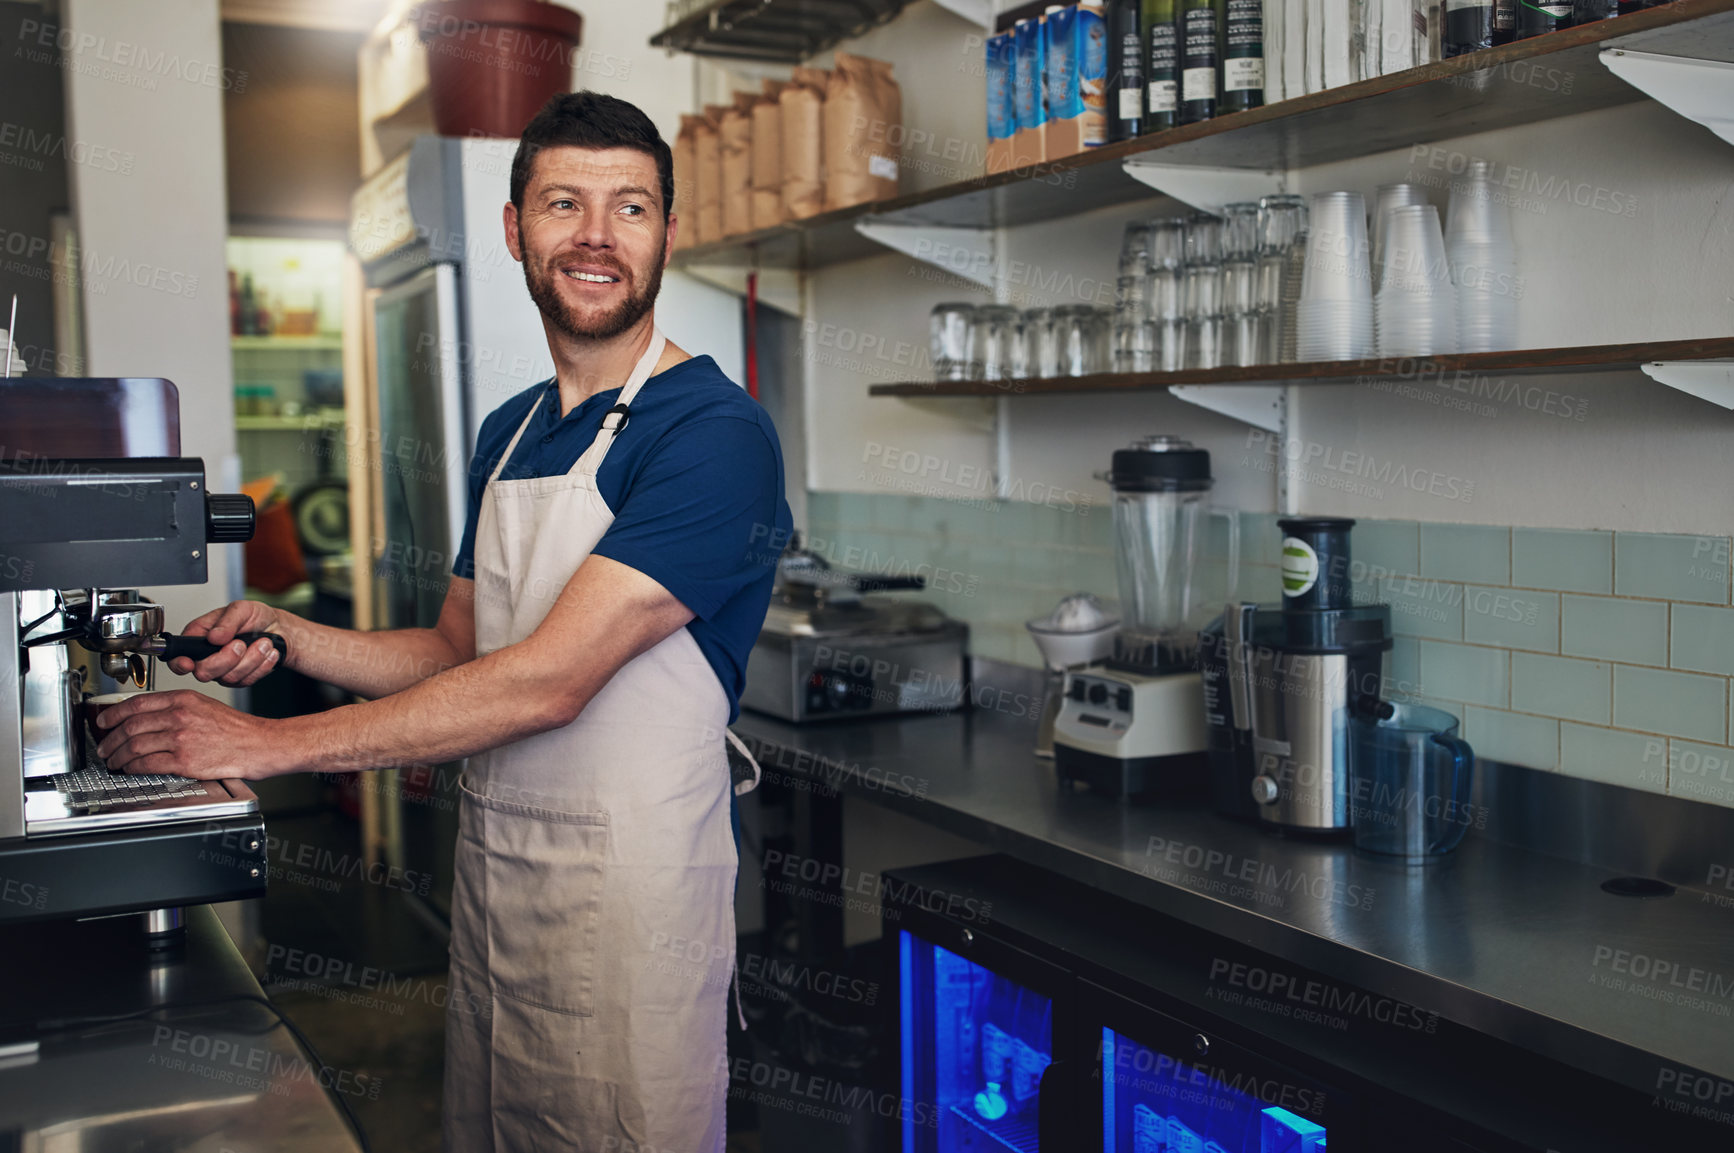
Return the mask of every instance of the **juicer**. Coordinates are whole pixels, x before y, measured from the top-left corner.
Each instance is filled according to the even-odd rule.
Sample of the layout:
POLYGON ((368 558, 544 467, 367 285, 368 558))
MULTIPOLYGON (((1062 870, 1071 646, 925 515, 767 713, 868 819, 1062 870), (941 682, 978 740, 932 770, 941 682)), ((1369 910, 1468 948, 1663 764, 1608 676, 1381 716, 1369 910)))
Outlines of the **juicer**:
POLYGON ((1113 454, 1111 471, 1101 475, 1113 489, 1114 525, 1122 619, 1112 659, 1067 673, 1064 698, 1055 722, 1054 753, 1060 779, 1080 781, 1110 796, 1187 797, 1205 792, 1207 739, 1202 686, 1197 670, 1198 631, 1204 617, 1237 589, 1239 555, 1238 516, 1231 510, 1207 506, 1213 483, 1208 452, 1174 436, 1149 436, 1113 454), (1226 592, 1210 596, 1203 588, 1204 522, 1212 515, 1228 522, 1226 592))

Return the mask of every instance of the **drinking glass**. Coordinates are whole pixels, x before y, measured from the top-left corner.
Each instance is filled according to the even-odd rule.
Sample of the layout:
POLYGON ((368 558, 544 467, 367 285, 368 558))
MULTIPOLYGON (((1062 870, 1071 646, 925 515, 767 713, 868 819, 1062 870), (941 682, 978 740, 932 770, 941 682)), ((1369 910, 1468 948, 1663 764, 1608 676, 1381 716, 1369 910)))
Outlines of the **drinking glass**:
POLYGON ((1141 271, 1136 274, 1119 276, 1112 332, 1112 368, 1119 372, 1148 372, 1154 368, 1156 341, 1156 326, 1150 318, 1148 294, 1152 276, 1147 272, 1141 271))
POLYGON ((1104 370, 1103 348, 1107 327, 1105 314, 1090 305, 1067 305, 1057 307, 1053 310, 1056 341, 1059 355, 1058 376, 1083 376, 1104 370))
POLYGON ((1185 367, 1201 369, 1217 368, 1222 364, 1223 289, 1224 269, 1222 259, 1223 222, 1214 216, 1199 213, 1186 220, 1183 307, 1187 324, 1185 367))
POLYGON ((1297 314, 1297 352, 1301 360, 1352 360, 1372 356, 1375 344, 1365 198, 1357 191, 1319 193, 1312 198, 1309 211, 1310 235, 1297 314))
POLYGON ((1024 310, 1022 326, 1023 358, 1026 375, 1039 378, 1051 378, 1059 375, 1059 347, 1052 308, 1041 307, 1024 310))
POLYGON ((1014 348, 1018 340, 1021 314, 1016 308, 1000 305, 978 306, 974 311, 970 331, 969 358, 977 379, 990 381, 1007 379, 1013 377, 1014 348))
POLYGON ((970 364, 969 341, 975 306, 968 303, 953 302, 935 305, 930 314, 930 349, 936 381, 959 381, 972 379, 975 375, 970 364))
POLYGON ((1394 183, 1379 186, 1376 193, 1372 222, 1373 245, 1372 250, 1372 268, 1374 279, 1374 292, 1378 291, 1382 269, 1387 218, 1392 211, 1400 207, 1428 203, 1425 193, 1419 186, 1407 183, 1394 183))
POLYGON ((1223 338, 1222 359, 1228 363, 1245 366, 1261 363, 1258 285, 1261 209, 1258 203, 1245 202, 1225 205, 1222 226, 1222 324, 1223 338))
POLYGON ((1149 267, 1152 272, 1163 270, 1178 270, 1185 261, 1186 222, 1178 218, 1151 221, 1148 226, 1148 236, 1149 267))

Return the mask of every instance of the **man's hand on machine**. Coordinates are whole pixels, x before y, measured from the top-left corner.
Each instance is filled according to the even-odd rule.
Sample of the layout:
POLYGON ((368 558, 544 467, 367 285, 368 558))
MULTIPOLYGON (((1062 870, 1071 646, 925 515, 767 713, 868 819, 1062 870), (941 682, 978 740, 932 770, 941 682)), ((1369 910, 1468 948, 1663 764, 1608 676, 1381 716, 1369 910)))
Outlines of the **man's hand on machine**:
POLYGON ((281 722, 249 716, 190 689, 139 694, 104 709, 95 721, 106 732, 96 749, 111 770, 136 774, 171 774, 201 779, 220 779, 241 776, 254 780, 294 770, 282 741, 271 730, 281 722))
POLYGON ((200 682, 216 681, 227 687, 248 687, 277 669, 279 658, 277 648, 268 640, 258 640, 250 646, 236 639, 239 634, 273 631, 282 623, 282 614, 271 606, 251 601, 237 601, 205 614, 188 623, 182 634, 189 637, 202 637, 221 648, 217 653, 196 662, 184 656, 168 662, 168 667, 177 674, 191 674, 200 682))

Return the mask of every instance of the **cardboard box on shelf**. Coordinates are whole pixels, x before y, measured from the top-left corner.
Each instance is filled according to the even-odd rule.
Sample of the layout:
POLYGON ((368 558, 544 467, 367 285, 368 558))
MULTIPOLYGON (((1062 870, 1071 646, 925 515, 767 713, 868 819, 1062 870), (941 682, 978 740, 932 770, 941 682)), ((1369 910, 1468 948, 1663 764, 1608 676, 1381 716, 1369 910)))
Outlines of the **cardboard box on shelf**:
POLYGON ((757 230, 774 227, 786 219, 782 200, 781 119, 780 94, 787 84, 766 78, 763 82, 762 93, 752 107, 751 215, 752 229, 757 230))
POLYGON ((736 93, 734 105, 722 113, 719 125, 719 145, 721 184, 722 225, 725 236, 738 235, 752 230, 751 196, 752 124, 751 109, 758 99, 755 93, 736 93))
POLYGON ((834 53, 834 66, 827 85, 824 109, 825 209, 836 210, 864 202, 895 197, 899 192, 900 158, 903 135, 900 88, 894 79, 891 62, 839 52, 834 53))
POLYGON ((822 69, 795 67, 790 85, 779 94, 779 117, 781 124, 782 200, 785 216, 794 220, 809 217, 824 210, 824 105, 829 73, 822 69))

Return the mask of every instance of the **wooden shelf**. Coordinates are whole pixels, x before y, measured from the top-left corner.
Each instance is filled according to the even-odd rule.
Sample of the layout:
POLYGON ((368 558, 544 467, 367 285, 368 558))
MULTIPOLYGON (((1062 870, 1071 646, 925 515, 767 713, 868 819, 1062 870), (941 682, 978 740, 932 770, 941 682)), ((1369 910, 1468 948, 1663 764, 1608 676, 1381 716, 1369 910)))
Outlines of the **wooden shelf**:
POLYGON ((1260 384, 1347 385, 1379 380, 1412 380, 1426 385, 1447 378, 1474 391, 1473 379, 1571 372, 1635 371, 1646 363, 1734 358, 1734 336, 1709 339, 1413 357, 1301 363, 1163 373, 1102 373, 1085 376, 1019 380, 891 383, 870 385, 869 395, 913 397, 958 396, 993 396, 1162 390, 1177 385, 1245 385, 1260 384))
POLYGON ((1156 196, 1154 190, 1123 172, 1124 159, 1147 154, 1164 164, 1263 171, 1304 168, 1648 99, 1601 64, 1598 54, 1616 40, 1617 47, 1703 59, 1734 60, 1734 0, 1677 0, 1668 5, 1565 30, 1115 144, 1026 169, 960 181, 927 191, 852 207, 676 252, 674 266, 744 266, 813 269, 886 251, 854 231, 855 221, 870 218, 896 224, 988 229, 1041 222, 1156 196))

